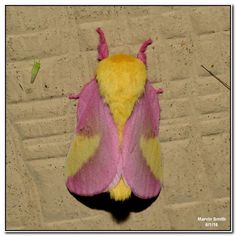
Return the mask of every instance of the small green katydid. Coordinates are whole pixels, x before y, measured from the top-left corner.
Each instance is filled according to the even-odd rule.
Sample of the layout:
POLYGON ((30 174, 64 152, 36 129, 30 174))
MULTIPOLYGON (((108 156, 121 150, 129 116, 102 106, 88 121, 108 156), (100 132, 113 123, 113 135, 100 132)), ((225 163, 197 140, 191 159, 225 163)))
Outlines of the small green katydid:
POLYGON ((34 61, 34 64, 32 68, 31 77, 31 83, 34 83, 35 80, 40 68, 40 62, 38 62, 34 61))

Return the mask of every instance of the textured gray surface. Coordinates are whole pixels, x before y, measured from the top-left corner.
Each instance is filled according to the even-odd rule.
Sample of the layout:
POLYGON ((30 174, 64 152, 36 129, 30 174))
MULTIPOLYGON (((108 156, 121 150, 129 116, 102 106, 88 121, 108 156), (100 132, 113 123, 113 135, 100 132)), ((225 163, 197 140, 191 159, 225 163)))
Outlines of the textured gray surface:
POLYGON ((201 63, 224 81, 230 85, 230 7, 20 7, 8 6, 7 11, 7 125, 7 229, 109 229, 196 230, 229 230, 230 217, 230 92, 200 67, 201 63), (101 26, 105 31, 111 54, 121 52, 135 55, 141 43, 150 36, 154 42, 147 52, 149 80, 157 87, 162 87, 165 93, 161 95, 161 114, 160 131, 161 151, 164 164, 164 188, 159 197, 151 206, 138 213, 131 213, 127 219, 118 223, 109 212, 91 209, 79 202, 69 194, 64 184, 65 178, 63 168, 75 124, 75 102, 67 100, 67 95, 81 90, 82 86, 94 76, 97 54, 96 50, 98 39, 95 29, 101 26), (205 223, 196 219, 200 217, 226 217, 226 221, 218 223, 218 227, 205 227, 205 223), (40 59, 41 68, 34 84, 30 84, 31 67, 35 58, 40 59))

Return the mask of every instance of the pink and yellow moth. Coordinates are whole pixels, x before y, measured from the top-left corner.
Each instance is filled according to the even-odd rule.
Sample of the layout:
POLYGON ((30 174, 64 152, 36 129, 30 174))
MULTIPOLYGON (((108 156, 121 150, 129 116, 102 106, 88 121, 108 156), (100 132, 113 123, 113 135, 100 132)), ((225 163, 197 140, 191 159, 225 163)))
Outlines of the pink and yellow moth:
POLYGON ((111 198, 117 201, 123 201, 129 198, 132 192, 135 196, 144 199, 152 198, 158 195, 161 189, 162 173, 162 168, 160 154, 160 148, 158 139, 160 114, 159 97, 163 90, 153 88, 147 78, 146 57, 145 52, 148 46, 152 43, 151 39, 146 40, 141 46, 136 57, 124 54, 118 54, 109 56, 107 43, 103 32, 99 27, 97 31, 99 35, 98 56, 99 62, 97 66, 95 78, 85 85, 79 94, 71 95, 69 99, 78 99, 77 112, 77 121, 74 138, 71 144, 66 161, 65 169, 67 177, 66 184, 69 191, 78 195, 85 196, 91 196, 105 192, 109 192, 111 198))

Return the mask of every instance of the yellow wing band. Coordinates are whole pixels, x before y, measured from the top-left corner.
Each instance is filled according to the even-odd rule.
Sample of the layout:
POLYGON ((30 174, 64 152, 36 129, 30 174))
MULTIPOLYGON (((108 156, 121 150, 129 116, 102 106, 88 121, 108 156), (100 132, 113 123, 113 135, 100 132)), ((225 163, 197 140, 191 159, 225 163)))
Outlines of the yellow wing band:
POLYGON ((65 171, 67 176, 71 176, 75 175, 78 170, 94 155, 99 145, 100 139, 101 138, 97 135, 91 136, 93 137, 89 137, 82 135, 77 135, 72 142, 67 158, 66 163, 65 171))
POLYGON ((140 145, 142 152, 143 156, 145 159, 147 163, 147 164, 151 170, 151 171, 157 179, 162 180, 163 175, 161 162, 160 153, 160 146, 159 141, 157 137, 149 138, 147 138, 143 136, 141 136, 140 141, 140 145))

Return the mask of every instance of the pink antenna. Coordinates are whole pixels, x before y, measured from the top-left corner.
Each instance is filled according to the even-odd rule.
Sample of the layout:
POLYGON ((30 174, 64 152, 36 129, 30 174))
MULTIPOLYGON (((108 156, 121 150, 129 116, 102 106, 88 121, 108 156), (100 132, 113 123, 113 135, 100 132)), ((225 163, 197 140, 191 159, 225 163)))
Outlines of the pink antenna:
POLYGON ((147 39, 149 40, 144 41, 139 50, 138 55, 137 53, 137 58, 139 58, 146 66, 146 56, 145 52, 147 48, 151 43, 152 45, 152 39, 147 39))
POLYGON ((101 28, 97 28, 96 31, 98 32, 99 36, 99 42, 97 50, 98 48, 98 60, 102 60, 107 57, 108 57, 109 53, 108 48, 105 37, 104 33, 101 28))

